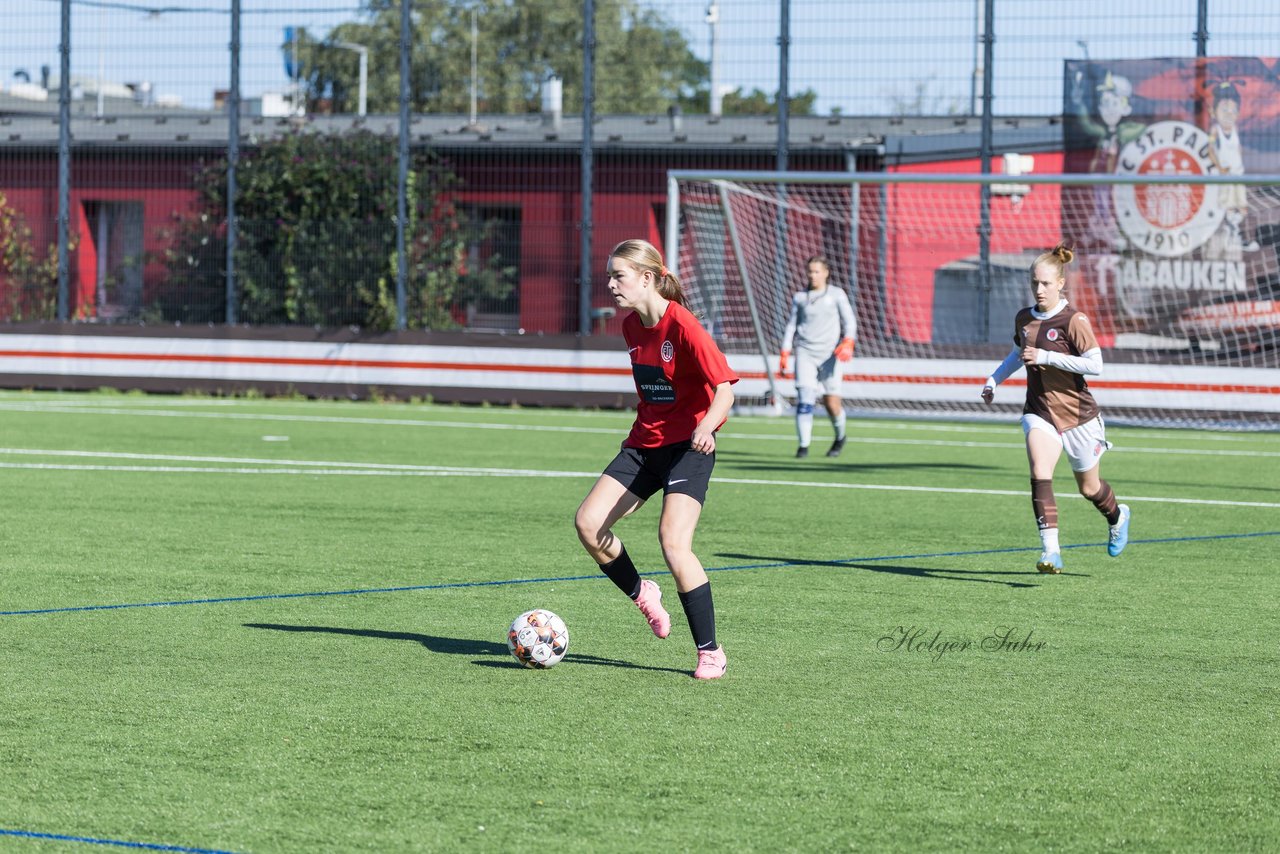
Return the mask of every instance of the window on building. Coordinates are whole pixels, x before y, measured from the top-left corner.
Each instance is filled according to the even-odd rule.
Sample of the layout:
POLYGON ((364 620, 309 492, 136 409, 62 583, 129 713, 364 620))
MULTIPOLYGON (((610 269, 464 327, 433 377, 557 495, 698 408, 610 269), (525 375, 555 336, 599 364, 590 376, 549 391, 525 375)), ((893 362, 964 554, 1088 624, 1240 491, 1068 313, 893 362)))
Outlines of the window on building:
POLYGON ((519 290, 521 211, 519 207, 468 205, 463 208, 469 223, 466 272, 459 295, 459 308, 468 328, 512 330, 519 328, 520 302, 519 290))
POLYGON ((104 321, 137 319, 142 309, 144 250, 143 203, 139 201, 85 201, 84 208, 90 231, 83 246, 94 253, 94 284, 97 317, 104 321))

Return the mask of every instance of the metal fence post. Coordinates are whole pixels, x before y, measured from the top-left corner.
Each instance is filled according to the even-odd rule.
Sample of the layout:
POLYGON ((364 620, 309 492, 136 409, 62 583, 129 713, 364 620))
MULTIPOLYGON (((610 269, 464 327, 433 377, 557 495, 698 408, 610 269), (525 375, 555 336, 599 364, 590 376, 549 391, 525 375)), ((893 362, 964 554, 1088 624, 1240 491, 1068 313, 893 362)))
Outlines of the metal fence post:
POLYGON ((789 58, 790 36, 790 0, 780 0, 779 71, 779 86, 777 98, 777 111, 778 123, 776 167, 778 171, 786 171, 788 167, 789 149, 789 58))
POLYGON ((592 273, 593 168, 594 80, 595 38, 594 17, 594 0, 583 0, 584 35, 583 40, 583 99, 581 151, 581 253, 579 283, 579 332, 584 336, 591 334, 590 301, 592 273))
POLYGON ((235 208, 237 192, 237 169, 239 153, 239 132, 240 92, 241 0, 231 0, 230 61, 230 83, 227 101, 228 119, 227 188, 227 239, 226 244, 225 319, 228 326, 238 323, 238 314, 235 257, 237 248, 238 223, 235 208))
POLYGON ((411 15, 412 0, 400 0, 401 11, 400 28, 400 71, 397 215, 396 231, 397 249, 396 305, 397 309, 396 329, 401 330, 407 329, 406 305, 407 277, 406 237, 410 118, 410 87, 411 15))
POLYGON ((57 320, 65 322, 68 318, 69 277, 69 250, 70 166, 70 0, 61 0, 59 111, 58 173, 58 211, 57 215, 58 249, 57 298, 57 320))
MULTIPOLYGON (((983 36, 983 80, 980 155, 982 175, 990 174, 993 144, 992 88, 993 84, 994 0, 985 0, 983 36)), ((979 261, 979 314, 978 323, 982 340, 986 341, 990 338, 989 311, 991 284, 990 257, 991 217, 991 194, 989 184, 984 183, 980 190, 979 261)))

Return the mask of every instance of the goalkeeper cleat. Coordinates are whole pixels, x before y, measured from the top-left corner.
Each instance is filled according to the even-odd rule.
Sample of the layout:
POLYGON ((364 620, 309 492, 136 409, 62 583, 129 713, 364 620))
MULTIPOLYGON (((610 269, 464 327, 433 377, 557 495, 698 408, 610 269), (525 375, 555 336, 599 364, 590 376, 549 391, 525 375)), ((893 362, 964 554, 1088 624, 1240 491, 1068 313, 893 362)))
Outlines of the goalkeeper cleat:
POLYGON ((1115 525, 1109 526, 1109 539, 1107 549, 1109 555, 1113 557, 1119 556, 1126 546, 1129 538, 1130 509, 1126 504, 1119 504, 1120 517, 1115 525))
POLYGON ((1061 556, 1059 552, 1046 552, 1041 555, 1035 567, 1040 573, 1055 574, 1061 573, 1063 566, 1061 556))

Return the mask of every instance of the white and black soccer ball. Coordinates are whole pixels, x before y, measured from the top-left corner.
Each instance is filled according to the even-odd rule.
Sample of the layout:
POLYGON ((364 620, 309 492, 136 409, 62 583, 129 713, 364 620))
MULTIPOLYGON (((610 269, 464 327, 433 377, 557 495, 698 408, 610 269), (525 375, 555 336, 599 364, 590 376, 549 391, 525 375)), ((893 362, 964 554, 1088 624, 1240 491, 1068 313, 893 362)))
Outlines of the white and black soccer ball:
POLYGON ((514 657, 526 667, 540 669, 549 668, 560 662, 566 655, 569 638, 568 628, 562 618, 545 609, 535 609, 519 615, 510 626, 507 639, 508 647, 514 657))

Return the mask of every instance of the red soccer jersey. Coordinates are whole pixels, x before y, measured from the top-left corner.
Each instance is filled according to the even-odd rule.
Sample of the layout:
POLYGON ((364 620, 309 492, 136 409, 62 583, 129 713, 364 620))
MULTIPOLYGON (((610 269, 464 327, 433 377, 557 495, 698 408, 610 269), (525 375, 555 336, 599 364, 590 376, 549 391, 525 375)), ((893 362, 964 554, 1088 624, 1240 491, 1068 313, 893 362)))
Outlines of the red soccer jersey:
POLYGON ((653 448, 690 440, 698 424, 709 410, 716 386, 725 382, 735 383, 738 379, 714 341, 689 310, 677 303, 670 302, 660 321, 653 328, 646 328, 638 315, 633 313, 624 319, 623 329, 639 399, 636 421, 624 445, 639 448, 653 448))

